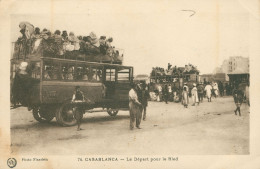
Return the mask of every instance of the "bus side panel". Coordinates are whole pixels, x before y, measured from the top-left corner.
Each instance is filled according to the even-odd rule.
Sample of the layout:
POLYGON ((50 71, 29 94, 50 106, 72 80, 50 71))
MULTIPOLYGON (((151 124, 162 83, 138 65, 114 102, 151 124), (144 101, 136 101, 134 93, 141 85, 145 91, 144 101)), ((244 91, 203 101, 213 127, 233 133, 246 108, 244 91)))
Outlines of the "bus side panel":
POLYGON ((117 83, 115 89, 115 97, 117 101, 118 99, 118 104, 120 104, 119 107, 122 108, 128 108, 129 104, 128 106, 129 100, 129 91, 131 87, 130 88, 130 83, 117 83))
POLYGON ((97 83, 77 82, 56 82, 50 81, 52 82, 45 81, 47 82, 43 82, 42 89, 42 102, 45 103, 62 103, 67 100, 71 100, 74 93, 75 89, 76 86, 80 86, 80 90, 84 93, 84 96, 94 102, 99 102, 102 98, 103 97, 102 92, 102 83, 97 83))

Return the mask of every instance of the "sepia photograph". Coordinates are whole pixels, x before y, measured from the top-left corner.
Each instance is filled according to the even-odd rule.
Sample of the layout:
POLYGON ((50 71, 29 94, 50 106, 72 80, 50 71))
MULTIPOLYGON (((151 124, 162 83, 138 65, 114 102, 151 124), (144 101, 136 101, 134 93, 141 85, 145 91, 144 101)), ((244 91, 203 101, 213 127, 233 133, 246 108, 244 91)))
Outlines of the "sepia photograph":
MULTIPOLYGON (((5 168, 13 168, 40 164, 44 169, 54 156, 63 159, 70 155, 68 162, 84 164, 95 163, 125 163, 131 166, 131 163, 146 164, 160 166, 172 164, 181 167, 180 162, 183 156, 202 157, 214 159, 214 155, 221 156, 238 156, 248 158, 252 156, 252 137, 256 127, 251 127, 253 112, 250 103, 252 99, 252 74, 256 74, 250 63, 257 62, 252 51, 252 31, 260 30, 254 26, 259 24, 259 8, 257 16, 251 10, 253 3, 237 0, 224 0, 196 1, 191 0, 179 1, 96 1, 30 1, 12 3, 9 12, 7 42, 5 63, 1 63, 5 68, 6 75, 5 95, 3 105, 9 109, 9 115, 5 117, 9 124, 7 128, 9 137, 9 155, 3 158, 5 168)), ((221 165, 205 163, 206 168, 218 168, 229 165, 228 160, 221 165)), ((61 161, 55 163, 52 159, 52 168, 59 168, 63 165, 61 161)), ((259 102, 253 99, 252 104, 259 102)), ((191 160, 188 166, 193 166, 191 160)), ((254 165, 260 164, 254 161, 254 165)), ((251 166, 247 168, 258 168, 251 166)))

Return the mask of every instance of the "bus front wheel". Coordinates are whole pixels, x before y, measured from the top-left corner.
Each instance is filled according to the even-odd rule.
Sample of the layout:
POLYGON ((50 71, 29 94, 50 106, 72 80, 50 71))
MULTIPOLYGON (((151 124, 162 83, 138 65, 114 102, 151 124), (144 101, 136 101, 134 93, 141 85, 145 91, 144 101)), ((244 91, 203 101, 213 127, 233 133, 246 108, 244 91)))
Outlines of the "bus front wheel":
POLYGON ((42 106, 37 106, 39 107, 34 107, 33 110, 33 117, 39 122, 40 122, 44 123, 49 122, 54 118, 53 111, 52 111, 46 107, 42 106))
POLYGON ((72 105, 73 104, 67 103, 63 103, 65 104, 62 104, 58 111, 56 113, 56 120, 58 123, 59 124, 63 126, 72 126, 76 125, 76 120, 74 116, 74 112, 73 114, 74 109, 72 105))

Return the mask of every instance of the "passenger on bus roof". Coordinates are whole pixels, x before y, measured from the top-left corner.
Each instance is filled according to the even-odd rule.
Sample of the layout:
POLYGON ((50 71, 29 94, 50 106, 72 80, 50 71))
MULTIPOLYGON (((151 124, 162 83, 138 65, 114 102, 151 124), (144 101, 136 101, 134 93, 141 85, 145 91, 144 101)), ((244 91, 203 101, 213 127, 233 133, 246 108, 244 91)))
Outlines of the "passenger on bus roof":
POLYGON ((94 32, 91 32, 89 35, 91 39, 91 44, 96 47, 99 47, 100 45, 99 40, 94 32))
POLYGON ((47 33, 49 31, 45 28, 41 31, 41 35, 43 35, 47 33))
POLYGON ((106 44, 107 47, 110 48, 112 47, 111 43, 113 42, 113 38, 111 37, 107 39, 106 44))
POLYGON ((100 53, 100 49, 92 44, 92 40, 90 36, 87 36, 86 39, 86 53, 89 54, 96 54, 100 53))
POLYGON ((40 28, 38 27, 36 27, 34 33, 34 37, 37 38, 41 38, 40 35, 41 35, 40 30, 40 28))
POLYGON ((107 47, 106 44, 106 36, 101 36, 99 40, 100 46, 100 51, 102 54, 106 54, 107 47))
POLYGON ((35 30, 33 37, 32 52, 33 53, 35 53, 37 50, 42 40, 40 29, 41 28, 36 27, 35 30))
POLYGON ((108 38, 108 40, 106 42, 107 52, 106 50, 107 56, 108 54, 111 58, 113 56, 114 50, 114 49, 111 44, 113 42, 113 38, 112 37, 108 38))
POLYGON ((68 35, 66 30, 65 29, 62 33, 62 35, 61 35, 63 39, 63 41, 66 41, 68 39, 68 35))
POLYGON ((79 39, 75 36, 73 32, 70 32, 69 35, 68 39, 70 43, 71 44, 67 46, 68 51, 79 50, 80 47, 79 43, 79 39))
POLYGON ((86 49, 86 45, 85 41, 84 41, 82 36, 78 36, 80 48, 79 51, 82 53, 84 53, 86 49))
POLYGON ((39 47, 38 50, 42 52, 43 54, 43 56, 48 57, 53 57, 57 52, 57 48, 55 42, 54 37, 52 36, 50 31, 45 31, 45 33, 42 33, 42 36, 43 38, 39 47))
POLYGON ((105 45, 106 43, 106 36, 100 36, 99 43, 100 41, 100 45, 105 45))
POLYGON ((24 38, 29 39, 30 39, 34 32, 34 27, 31 23, 27 22, 21 22, 19 25, 20 29, 21 29, 20 31, 23 35, 24 38))
POLYGON ((57 54, 59 55, 63 55, 63 49, 62 51, 63 47, 62 40, 62 36, 59 34, 61 33, 60 30, 56 30, 54 34, 54 41, 56 45, 57 49, 57 54))

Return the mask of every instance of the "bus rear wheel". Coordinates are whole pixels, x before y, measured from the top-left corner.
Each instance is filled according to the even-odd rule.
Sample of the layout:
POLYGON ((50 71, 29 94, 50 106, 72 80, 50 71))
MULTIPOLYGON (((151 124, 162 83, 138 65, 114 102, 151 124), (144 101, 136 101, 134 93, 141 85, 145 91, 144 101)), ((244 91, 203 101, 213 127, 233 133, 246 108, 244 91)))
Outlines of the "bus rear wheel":
POLYGON ((46 108, 48 107, 42 106, 37 106, 39 107, 34 107, 33 110, 33 116, 35 119, 36 120, 39 122, 44 123, 49 122, 54 118, 53 111, 51 111, 51 109, 46 108))
POLYGON ((56 119, 57 123, 63 126, 73 126, 77 124, 75 123, 77 123, 73 113, 74 109, 72 105, 73 104, 67 103, 63 103, 65 104, 62 104, 58 111, 56 113, 56 119))
POLYGON ((118 109, 107 108, 107 113, 111 116, 116 116, 118 113, 118 109))

